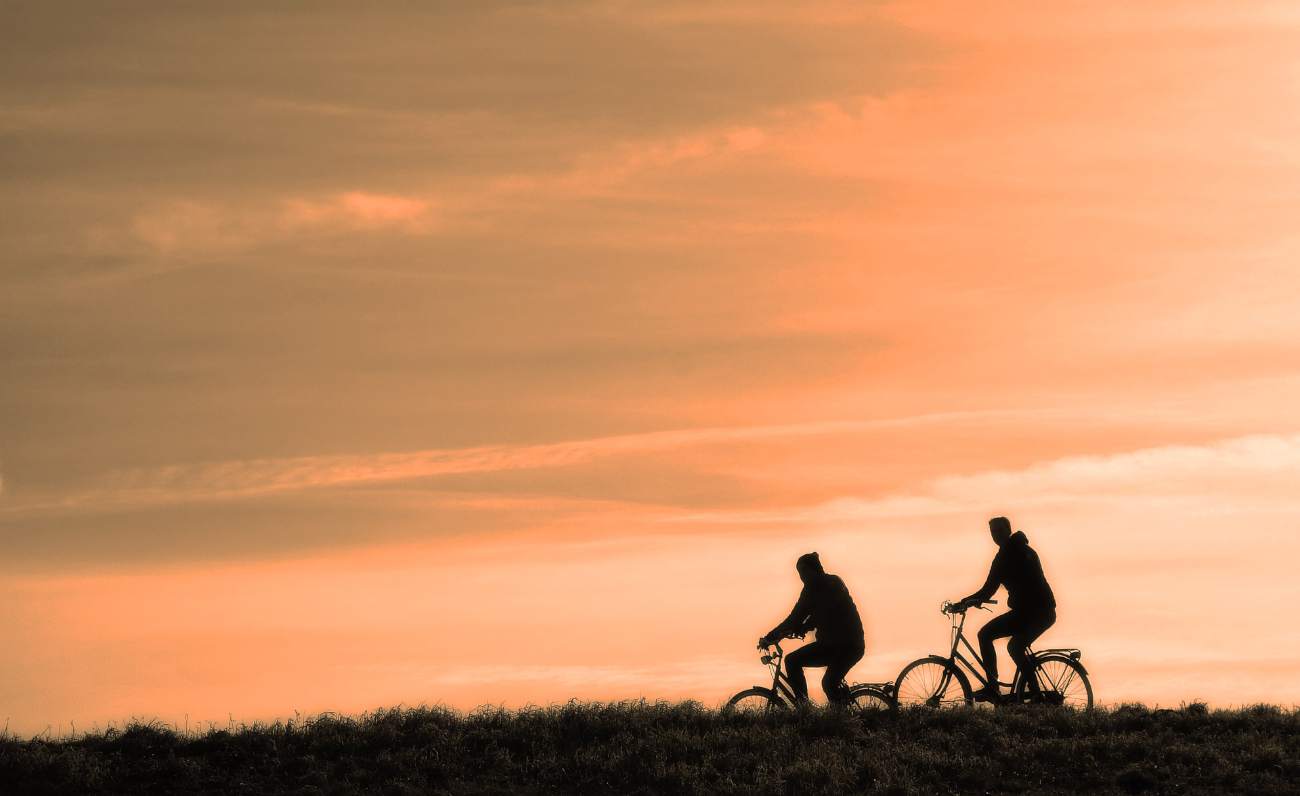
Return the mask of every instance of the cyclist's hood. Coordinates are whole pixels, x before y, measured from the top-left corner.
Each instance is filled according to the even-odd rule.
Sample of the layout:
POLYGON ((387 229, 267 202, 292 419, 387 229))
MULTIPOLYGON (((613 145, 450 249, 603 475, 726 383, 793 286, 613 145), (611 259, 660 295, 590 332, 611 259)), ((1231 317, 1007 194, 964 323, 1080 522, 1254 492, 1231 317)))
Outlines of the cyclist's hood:
POLYGON ((825 574, 817 552, 812 552, 804 555, 799 558, 796 563, 796 568, 800 576, 802 581, 806 584, 817 577, 825 574))
POLYGON ((1010 537, 1008 539, 1004 544, 1009 545, 1019 545, 1028 546, 1028 539, 1026 534, 1022 531, 1017 531, 1010 537))

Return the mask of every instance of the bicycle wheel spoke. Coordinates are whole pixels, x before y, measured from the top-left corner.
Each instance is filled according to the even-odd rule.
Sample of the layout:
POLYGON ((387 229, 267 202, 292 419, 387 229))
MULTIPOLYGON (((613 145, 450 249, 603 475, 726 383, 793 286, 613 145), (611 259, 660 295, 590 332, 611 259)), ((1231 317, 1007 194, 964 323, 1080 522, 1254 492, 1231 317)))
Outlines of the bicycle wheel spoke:
POLYGON ((1068 670, 1064 675, 1064 678, 1060 681, 1053 684, 1055 689, 1059 692, 1065 694, 1075 675, 1075 670, 1071 667, 1063 667, 1068 670))
POLYGON ((1069 683, 1073 678, 1074 672, 1073 668, 1058 662, 1054 664, 1054 668, 1058 670, 1057 676, 1048 678, 1052 689, 1055 693, 1059 694, 1063 700, 1067 698, 1069 683))
POLYGON ((964 703, 966 699, 965 689, 944 663, 926 660, 910 665, 900 677, 896 687, 896 699, 900 705, 937 707, 950 706, 964 703))
POLYGON ((1073 661, 1056 658, 1039 662, 1037 666, 1037 680, 1041 687, 1041 692, 1033 692, 1031 684, 1023 683, 1018 692, 1022 700, 1027 697, 1032 701, 1065 706, 1085 710, 1090 708, 1092 704, 1091 690, 1081 666, 1073 661))
POLYGON ((784 708, 781 704, 772 700, 765 694, 754 692, 747 692, 734 698, 727 707, 728 711, 740 714, 754 716, 766 715, 784 708))
POLYGON ((890 710, 893 706, 887 697, 869 688, 861 688, 851 692, 853 708, 862 712, 868 712, 882 710, 890 710))

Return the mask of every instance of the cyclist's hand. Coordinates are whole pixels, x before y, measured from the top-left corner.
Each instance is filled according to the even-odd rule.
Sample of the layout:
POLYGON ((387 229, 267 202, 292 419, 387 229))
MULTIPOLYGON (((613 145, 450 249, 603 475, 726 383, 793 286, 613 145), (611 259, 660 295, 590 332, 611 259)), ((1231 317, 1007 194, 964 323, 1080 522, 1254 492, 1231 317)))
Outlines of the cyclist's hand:
POLYGON ((759 639, 757 645, 758 649, 763 649, 768 647, 772 645, 772 640, 769 636, 764 636, 759 639))

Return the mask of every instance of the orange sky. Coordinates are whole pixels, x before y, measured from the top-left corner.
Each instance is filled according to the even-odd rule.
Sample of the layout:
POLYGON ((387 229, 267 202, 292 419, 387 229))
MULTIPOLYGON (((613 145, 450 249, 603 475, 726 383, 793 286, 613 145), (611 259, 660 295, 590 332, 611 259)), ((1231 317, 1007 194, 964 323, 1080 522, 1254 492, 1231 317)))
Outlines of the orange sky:
POLYGON ((1043 643, 1083 647, 1101 701, 1300 702, 1300 632, 1291 623, 1300 540, 1300 276, 1293 207, 1300 196, 1300 13, 1285 3, 812 3, 478 3, 457 7, 253 2, 164 9, 18 3, 0 38, 0 479, 1 710, 18 733, 146 716, 191 723, 439 701, 453 706, 641 696, 717 701, 762 678, 752 641, 784 615, 799 589, 793 559, 812 548, 852 589, 868 626, 868 653, 854 676, 879 681, 947 639, 938 603, 977 588, 993 552, 984 521, 1005 512, 1039 550, 1060 602, 1060 621, 1043 643))

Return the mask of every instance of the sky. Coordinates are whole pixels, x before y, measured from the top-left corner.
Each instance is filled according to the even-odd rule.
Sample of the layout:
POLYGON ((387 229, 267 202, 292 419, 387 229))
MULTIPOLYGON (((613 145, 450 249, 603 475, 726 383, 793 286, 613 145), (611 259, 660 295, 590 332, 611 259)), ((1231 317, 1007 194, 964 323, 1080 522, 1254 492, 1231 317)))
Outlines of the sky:
POLYGON ((45 3, 7 2, 0 40, 0 616, 0 714, 14 733, 67 732, 143 717, 192 726, 404 704, 513 705, 623 698, 720 700, 764 678, 753 643, 787 613, 799 590, 793 560, 812 549, 848 584, 867 623, 867 654, 851 678, 881 682, 948 641, 938 603, 976 590, 994 552, 985 521, 1003 513, 1028 535, 1058 596, 1060 620, 1040 644, 1081 648, 1100 702, 1300 703, 1299 561, 1300 557, 1300 231, 1300 15, 1290 3, 596 2, 45 3))

